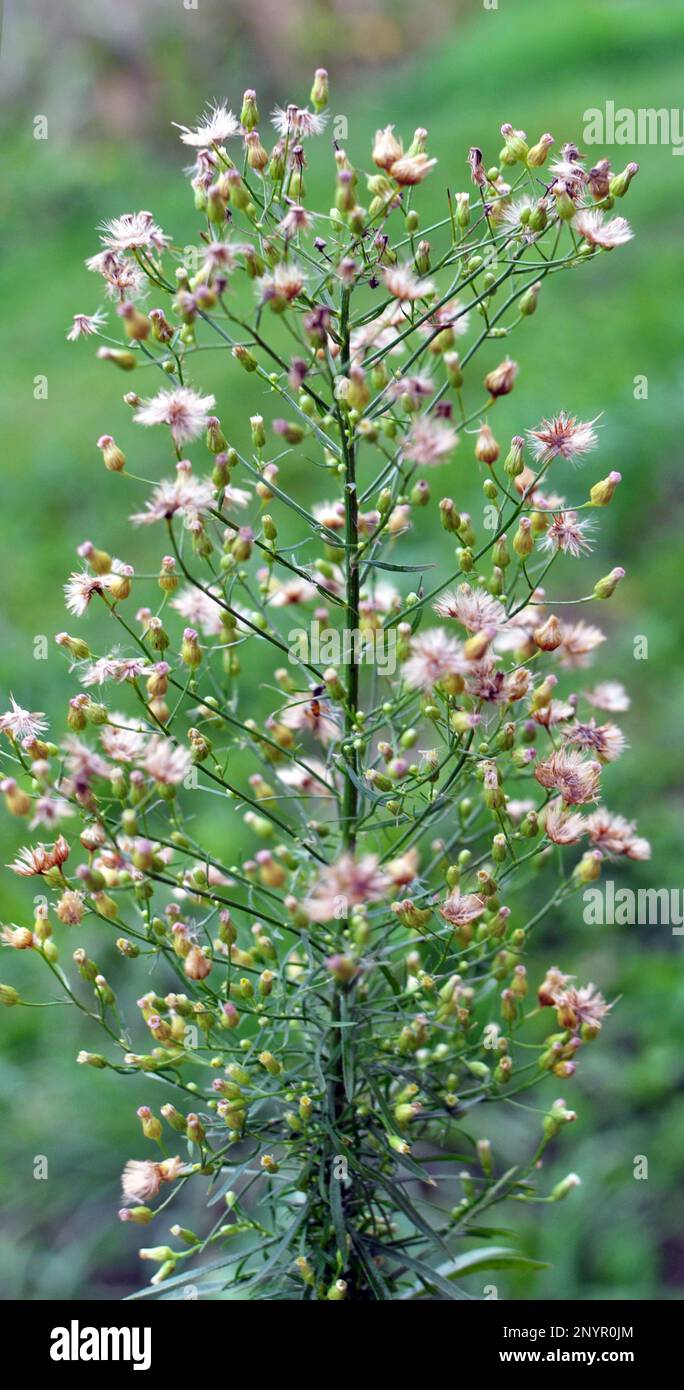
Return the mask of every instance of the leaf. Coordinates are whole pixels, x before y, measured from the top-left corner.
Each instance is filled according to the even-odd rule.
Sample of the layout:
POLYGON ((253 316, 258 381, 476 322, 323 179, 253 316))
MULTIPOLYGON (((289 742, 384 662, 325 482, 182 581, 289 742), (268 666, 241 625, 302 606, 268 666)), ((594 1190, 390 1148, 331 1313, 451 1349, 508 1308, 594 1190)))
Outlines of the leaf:
POLYGON ((305 1203, 300 1209, 295 1219, 278 1244, 266 1263, 253 1279, 248 1280, 248 1287, 255 1287, 262 1283, 273 1268, 277 1265, 282 1254, 288 1249, 308 1212, 308 1207, 305 1203))
MULTIPOLYGON (((207 1202, 207 1206, 212 1206, 221 1200, 227 1191, 231 1190, 239 1181, 255 1158, 259 1151, 259 1144, 242 1163, 232 1168, 223 1181, 218 1182, 217 1189, 207 1202)), ((226 1165, 224 1161, 220 1174, 225 1175, 226 1165)))
POLYGON ((159 1298, 172 1288, 190 1284, 200 1284, 205 1274, 216 1270, 228 1268, 235 1258, 228 1256, 171 1277, 158 1286, 151 1286, 129 1295, 124 1301, 137 1301, 144 1298, 159 1298))
POLYGON ((379 968, 381 973, 384 977, 395 995, 398 996, 402 993, 398 982, 392 974, 390 969, 386 965, 381 965, 379 968))
POLYGON ((382 1186, 391 1200, 404 1214, 413 1226, 417 1230, 434 1246, 438 1246, 444 1253, 449 1254, 449 1250, 438 1231, 431 1225, 413 1205, 402 1189, 401 1182, 397 1180, 393 1182, 378 1170, 371 1169, 349 1153, 348 1157, 350 1165, 362 1172, 365 1177, 371 1181, 382 1186))
POLYGON ((451 1301, 462 1299, 469 1299, 470 1295, 459 1289, 444 1278, 439 1269, 435 1270, 422 1260, 403 1251, 393 1249, 373 1240, 368 1242, 370 1247, 387 1258, 404 1265, 416 1273, 433 1287, 444 1294, 445 1298, 451 1301))
POLYGON ((355 1022, 349 1019, 347 1003, 345 996, 340 995, 340 1006, 341 1017, 340 1026, 341 1030, 340 1035, 343 1080, 345 1093, 348 1102, 353 1103, 355 1085, 354 1060, 354 1052, 346 1029, 355 1022))
POLYGON ((535 1269, 548 1268, 547 1264, 535 1260, 521 1252, 509 1247, 488 1247, 484 1246, 468 1252, 439 1267, 439 1272, 443 1277, 450 1279, 487 1269, 504 1269, 508 1268, 535 1269))
POLYGON ((342 1201, 342 1180, 335 1175, 335 1165, 333 1160, 330 1167, 329 1195, 331 1212, 339 1253, 344 1265, 347 1261, 347 1236, 342 1201))
POLYGON ((392 1295, 380 1271, 375 1264, 370 1254, 365 1247, 365 1243, 356 1232, 352 1232, 353 1243, 367 1276, 368 1282, 376 1297, 380 1301, 392 1301, 392 1295))
POLYGON ((436 567, 434 562, 422 564, 403 565, 369 559, 362 562, 367 566, 379 568, 383 570, 398 572, 421 572, 436 567))

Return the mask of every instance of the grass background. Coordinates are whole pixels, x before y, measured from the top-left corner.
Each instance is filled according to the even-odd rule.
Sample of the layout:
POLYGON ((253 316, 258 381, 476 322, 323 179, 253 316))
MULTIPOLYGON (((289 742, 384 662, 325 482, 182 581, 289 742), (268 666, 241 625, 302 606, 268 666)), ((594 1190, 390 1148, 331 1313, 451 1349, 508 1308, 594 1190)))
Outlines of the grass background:
MULTIPOLYGON (((537 139, 542 130, 582 144, 583 112, 611 100, 618 106, 680 108, 684 14, 668 3, 500 1, 499 6, 308 3, 281 7, 208 0, 194 12, 163 0, 141 6, 104 0, 72 5, 66 19, 40 0, 7 6, 0 59, 4 71, 5 231, 0 290, 5 328, 1 379, 2 497, 2 692, 60 719, 72 687, 51 638, 66 623, 60 586, 84 537, 137 561, 126 515, 138 502, 103 470, 93 441, 107 431, 144 461, 154 459, 153 439, 133 431, 119 396, 134 383, 96 361, 89 345, 64 343, 72 313, 95 309, 101 290, 82 262, 96 247, 95 224, 124 210, 147 206, 178 241, 193 241, 195 221, 181 167, 186 161, 169 121, 192 122, 207 98, 226 96, 235 106, 245 86, 256 85, 262 109, 307 95, 312 66, 325 63, 333 77, 332 110, 349 120, 349 156, 363 166, 374 127, 392 120, 408 139, 415 125, 427 125, 439 169, 420 193, 424 226, 444 214, 444 187, 468 188, 465 152, 478 143, 494 163, 503 119, 537 139), (47 115, 49 139, 33 139, 35 115, 47 115), (34 660, 34 640, 48 636, 49 659, 34 660), (48 400, 33 398, 37 375, 48 378, 48 400)), ((681 882, 681 795, 676 781, 682 722, 682 500, 681 191, 684 160, 659 145, 605 149, 617 169, 633 158, 642 167, 622 207, 638 234, 628 247, 544 288, 537 315, 510 343, 522 370, 514 395, 496 408, 496 435, 502 440, 562 406, 588 419, 602 411, 601 448, 590 481, 618 468, 624 481, 602 521, 596 576, 623 562, 629 576, 599 619, 612 636, 594 671, 623 678, 634 700, 624 724, 632 750, 606 777, 609 804, 635 816, 655 847, 653 861, 612 877, 633 887, 678 887, 681 882), (648 660, 634 660, 634 639, 648 640, 648 660), (648 399, 634 399, 636 377, 647 377, 648 399)), ((560 1088, 581 1117, 556 1148, 548 1180, 576 1168, 584 1183, 566 1204, 531 1220, 517 1207, 508 1219, 523 1247, 549 1267, 527 1276, 495 1275, 501 1298, 678 1298, 684 1287, 684 1238, 679 1178, 684 1160, 681 939, 668 926, 587 927, 576 903, 545 926, 527 963, 532 977, 552 959, 622 998, 599 1044, 587 1051, 577 1080, 560 1088), (634 1179, 635 1156, 648 1158, 648 1180, 634 1179)), ((0 1202, 5 1213, 0 1241, 0 1287, 3 1298, 119 1298, 140 1283, 132 1230, 115 1222, 118 1175, 135 1135, 134 1107, 148 1097, 148 1085, 76 1067, 75 1053, 94 1039, 70 1010, 15 1010, 0 1018, 0 1202), (36 1154, 48 1158, 48 1181, 33 1178, 36 1154)), ((205 354, 200 381, 212 391, 236 442, 244 442, 249 411, 272 408, 251 378, 240 377, 238 401, 229 394, 235 379, 221 354, 205 354)), ((30 891, 6 874, 0 887, 2 921, 30 921, 30 891)), ((460 452, 447 490, 462 508, 481 509, 483 497, 460 452)), ((417 529, 404 549, 406 563, 437 550, 448 558, 448 538, 417 529)), ((1 960, 0 976, 36 992, 32 971, 15 955, 1 960)), ((331 201, 328 162, 319 156, 308 178, 312 200, 331 201)), ((507 1145, 529 1135, 530 1117, 506 1108, 507 1145)), ((316 484, 293 462, 287 480, 311 501, 316 484)), ((16 827, 3 814, 0 835, 3 862, 16 845, 16 827)), ((482 372, 502 355, 495 343, 480 360, 482 372)), ((108 951, 93 939, 91 949, 107 974, 108 951)), ((574 593, 568 567, 554 582, 574 593)))

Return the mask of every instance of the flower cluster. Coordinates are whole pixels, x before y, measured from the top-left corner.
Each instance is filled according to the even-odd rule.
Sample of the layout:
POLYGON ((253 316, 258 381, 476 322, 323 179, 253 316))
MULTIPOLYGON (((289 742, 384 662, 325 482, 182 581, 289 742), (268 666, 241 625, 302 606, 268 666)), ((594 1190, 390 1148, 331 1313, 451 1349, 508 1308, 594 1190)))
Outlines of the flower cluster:
MULTIPOLYGON (((0 718, 7 774, 1 784, 7 810, 49 841, 23 845, 10 869, 42 880, 44 898, 32 924, 4 928, 6 946, 31 951, 104 1039, 102 1052, 80 1052, 80 1064, 162 1082, 171 1103, 138 1108, 142 1142, 154 1148, 125 1165, 121 1220, 146 1225, 186 1183, 210 1184, 225 1214, 199 1234, 172 1226, 175 1244, 141 1249, 163 1291, 201 1280, 205 1250, 212 1246, 212 1289, 230 1285, 238 1297, 305 1299, 456 1297, 470 1264, 457 1245, 497 1201, 557 1201, 578 1181, 573 1175, 545 1194, 540 1155, 575 1114, 552 1096, 528 1162, 500 1173, 488 1139, 468 1140, 462 1119, 485 1103, 571 1077, 611 1007, 597 991, 552 966, 530 1001, 524 955, 530 931, 613 858, 646 859, 650 849, 633 824, 603 804, 603 780, 627 743, 615 719, 630 707, 622 685, 606 677, 590 688, 585 673, 606 635, 569 605, 605 602, 625 576, 617 567, 575 599, 550 597, 550 569, 582 575, 599 515, 621 481, 616 471, 584 488, 573 470, 599 448, 599 424, 567 411, 528 421, 502 450, 492 420, 519 377, 507 340, 534 315, 554 275, 624 245, 632 231, 613 211, 637 170, 586 165, 577 148, 505 126, 496 165, 471 148, 468 176, 428 238, 420 238, 419 184, 439 177, 424 128, 405 141, 390 124, 376 134, 364 172, 334 143, 329 212, 309 206, 306 168, 326 125, 327 73, 319 69, 308 102, 275 109, 270 149, 252 89, 237 115, 221 102, 179 135, 194 154, 188 182, 199 224, 192 258, 143 210, 108 221, 87 269, 101 277, 112 312, 77 313, 67 338, 99 337, 98 357, 148 385, 126 392, 136 455, 152 430, 161 473, 148 496, 112 433, 97 444, 149 545, 145 574, 88 540, 64 589, 69 615, 89 618, 88 635, 57 634, 73 683, 64 738, 51 740, 45 715, 12 704, 0 718), (287 642, 290 610, 327 633, 392 637, 395 668, 363 672, 354 652, 323 666, 287 642), (200 388, 194 356, 211 342, 226 353, 232 376, 225 403, 200 388), (434 1200, 427 1156, 460 1152, 467 1141, 471 1157, 450 1185, 450 1208, 434 1200), (402 565, 396 549, 412 530, 426 558, 444 532, 454 555, 437 581, 431 563, 402 565), (292 495, 289 464, 313 471, 329 500, 292 495), (482 530, 460 501, 479 471, 490 520, 482 530), (478 350, 506 339, 506 354, 482 376, 471 365, 478 350), (241 372, 264 403, 248 420, 240 404, 241 372), (107 976, 78 939, 86 926, 108 964, 107 976), (136 985, 145 983, 133 1017, 119 1005, 136 985), (539 907, 539 870, 554 883, 539 907)), ((23 1003, 10 984, 0 986, 4 1005, 23 1003)))

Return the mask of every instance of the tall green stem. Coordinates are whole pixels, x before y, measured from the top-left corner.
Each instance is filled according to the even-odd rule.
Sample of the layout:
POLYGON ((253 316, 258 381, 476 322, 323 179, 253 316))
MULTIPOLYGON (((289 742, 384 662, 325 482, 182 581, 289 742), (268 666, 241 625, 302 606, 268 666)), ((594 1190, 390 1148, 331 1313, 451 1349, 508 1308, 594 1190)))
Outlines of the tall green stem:
MULTIPOLYGON (((345 504, 345 619, 348 637, 347 648, 349 655, 345 670, 346 703, 345 708, 345 738, 353 741, 358 700, 359 667, 355 657, 355 644, 350 635, 358 629, 360 579, 358 545, 358 496, 356 480, 356 458, 352 424, 340 409, 343 455, 345 470, 344 498, 345 504)), ((356 840, 356 824, 358 805, 357 785, 353 778, 345 773, 342 836, 345 847, 353 850, 356 840)), ((341 344, 340 363, 341 374, 347 376, 350 363, 350 335, 349 318, 350 290, 344 289, 341 296, 340 319, 341 344)), ((355 778, 358 774, 358 754, 351 745, 346 755, 355 778)))

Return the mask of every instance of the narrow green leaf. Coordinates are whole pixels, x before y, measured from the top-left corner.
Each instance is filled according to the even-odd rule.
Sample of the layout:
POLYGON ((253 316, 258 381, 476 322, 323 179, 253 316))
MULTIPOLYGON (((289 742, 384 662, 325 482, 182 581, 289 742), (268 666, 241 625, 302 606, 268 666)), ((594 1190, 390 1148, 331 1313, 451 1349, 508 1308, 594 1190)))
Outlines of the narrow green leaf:
POLYGON ((459 1277, 485 1269, 503 1269, 507 1268, 536 1269, 548 1268, 546 1264, 535 1260, 512 1248, 504 1247, 484 1246, 468 1252, 439 1267, 440 1274, 448 1279, 459 1277))

